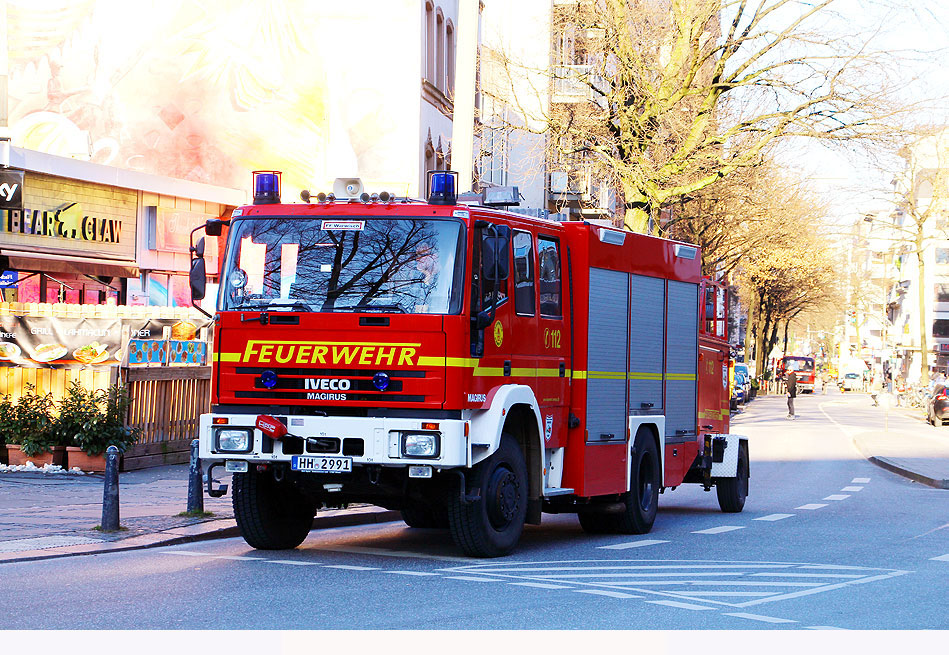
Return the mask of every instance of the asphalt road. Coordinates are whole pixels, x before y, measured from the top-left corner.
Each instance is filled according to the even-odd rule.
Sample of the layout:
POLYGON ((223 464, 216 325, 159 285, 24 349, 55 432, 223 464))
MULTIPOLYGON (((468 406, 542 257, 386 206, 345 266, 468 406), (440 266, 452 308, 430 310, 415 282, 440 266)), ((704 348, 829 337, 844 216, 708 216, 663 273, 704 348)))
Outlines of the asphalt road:
MULTIPOLYGON (((300 548, 287 552, 255 551, 236 539, 102 555, 7 564, 0 567, 0 612, 6 629, 353 629, 368 630, 437 629, 744 630, 805 629, 916 630, 949 628, 949 491, 928 488, 883 470, 864 460, 851 443, 854 432, 912 419, 886 415, 863 395, 815 395, 798 399, 798 420, 788 422, 783 398, 759 398, 733 424, 732 430, 750 437, 751 492, 743 514, 721 514, 714 492, 686 486, 664 493, 654 531, 644 536, 589 536, 582 531, 575 517, 545 515, 543 526, 527 526, 518 551, 506 558, 480 561, 459 556, 446 531, 410 529, 400 522, 313 532, 300 548)), ((919 429, 936 430, 918 420, 919 429)))

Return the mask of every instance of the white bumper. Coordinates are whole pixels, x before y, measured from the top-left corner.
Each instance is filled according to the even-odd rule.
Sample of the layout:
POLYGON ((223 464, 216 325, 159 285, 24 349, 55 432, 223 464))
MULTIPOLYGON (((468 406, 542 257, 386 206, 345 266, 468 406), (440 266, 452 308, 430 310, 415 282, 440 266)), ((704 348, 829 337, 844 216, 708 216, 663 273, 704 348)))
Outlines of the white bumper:
MULTIPOLYGON (((276 415, 277 419, 285 419, 290 435, 303 438, 320 437, 337 438, 341 448, 334 453, 322 452, 318 454, 344 455, 342 447, 344 440, 358 440, 362 442, 362 455, 352 454, 353 465, 373 465, 394 466, 427 465, 437 468, 471 466, 470 444, 465 432, 467 421, 456 419, 425 419, 424 423, 438 423, 439 449, 438 457, 430 458, 403 457, 401 453, 401 438, 404 432, 434 432, 422 428, 423 419, 342 417, 282 416, 276 415)), ((292 454, 284 454, 282 441, 273 441, 272 452, 264 452, 264 435, 255 427, 256 415, 238 414, 203 414, 199 420, 200 458, 207 461, 242 460, 258 462, 289 462, 292 454), (216 449, 215 431, 224 428, 246 428, 253 432, 253 445, 251 451, 245 453, 227 452, 216 449), (212 425, 212 418, 220 422, 212 425)), ((305 449, 304 454, 314 454, 305 449)), ((354 446, 359 443, 348 442, 354 446)))

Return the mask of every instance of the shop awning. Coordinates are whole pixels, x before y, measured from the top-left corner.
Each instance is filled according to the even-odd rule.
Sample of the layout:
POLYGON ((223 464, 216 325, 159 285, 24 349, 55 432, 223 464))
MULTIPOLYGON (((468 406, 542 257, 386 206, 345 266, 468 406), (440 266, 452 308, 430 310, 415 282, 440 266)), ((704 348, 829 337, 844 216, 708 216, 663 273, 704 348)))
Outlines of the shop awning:
POLYGON ((0 254, 0 269, 45 273, 67 273, 105 277, 130 278, 138 277, 140 273, 137 263, 133 261, 113 260, 100 258, 30 252, 6 249, 1 249, 0 254))

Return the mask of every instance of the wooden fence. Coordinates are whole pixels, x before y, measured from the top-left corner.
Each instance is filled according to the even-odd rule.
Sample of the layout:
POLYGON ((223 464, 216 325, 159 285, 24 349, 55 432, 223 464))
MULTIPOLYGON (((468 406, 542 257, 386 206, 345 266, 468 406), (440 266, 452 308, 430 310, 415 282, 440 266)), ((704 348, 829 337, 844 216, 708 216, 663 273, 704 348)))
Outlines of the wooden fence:
POLYGON ((197 437, 199 415, 210 410, 211 367, 167 367, 124 368, 125 383, 129 386, 132 402, 127 421, 128 425, 142 430, 138 440, 125 454, 123 460, 124 471, 168 464, 187 462, 189 458, 191 440, 197 437))

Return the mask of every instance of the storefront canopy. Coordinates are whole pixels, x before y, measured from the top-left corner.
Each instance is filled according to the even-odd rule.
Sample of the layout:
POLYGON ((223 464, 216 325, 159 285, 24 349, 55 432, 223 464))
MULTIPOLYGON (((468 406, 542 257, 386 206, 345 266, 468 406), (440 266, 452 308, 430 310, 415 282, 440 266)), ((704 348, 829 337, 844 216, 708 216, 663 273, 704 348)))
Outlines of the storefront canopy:
POLYGON ((1 249, 0 254, 0 270, 15 270, 23 272, 54 273, 68 273, 103 277, 124 278, 135 278, 140 274, 137 262, 131 261, 30 252, 8 249, 1 249))

